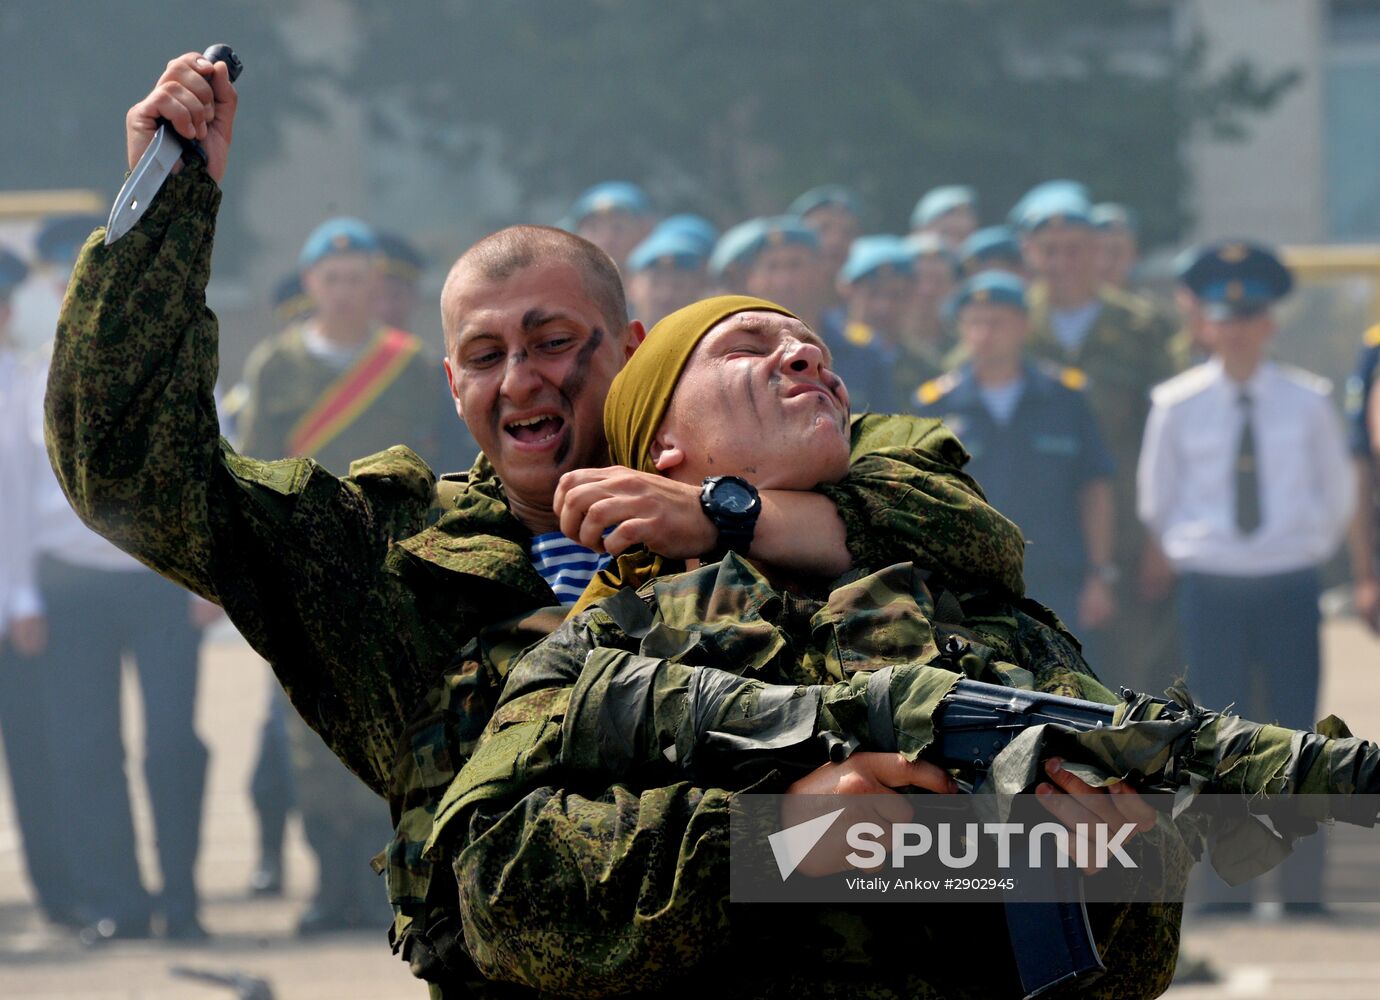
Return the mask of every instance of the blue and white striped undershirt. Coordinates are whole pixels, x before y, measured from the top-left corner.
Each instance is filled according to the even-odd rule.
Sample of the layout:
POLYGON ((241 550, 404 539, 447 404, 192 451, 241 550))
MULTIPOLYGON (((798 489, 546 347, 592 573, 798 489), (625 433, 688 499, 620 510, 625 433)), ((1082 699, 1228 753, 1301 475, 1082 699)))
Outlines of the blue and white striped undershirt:
POLYGON ((550 586, 563 606, 573 605, 596 573, 612 562, 608 553, 598 553, 585 547, 556 531, 533 536, 530 555, 534 567, 550 586))

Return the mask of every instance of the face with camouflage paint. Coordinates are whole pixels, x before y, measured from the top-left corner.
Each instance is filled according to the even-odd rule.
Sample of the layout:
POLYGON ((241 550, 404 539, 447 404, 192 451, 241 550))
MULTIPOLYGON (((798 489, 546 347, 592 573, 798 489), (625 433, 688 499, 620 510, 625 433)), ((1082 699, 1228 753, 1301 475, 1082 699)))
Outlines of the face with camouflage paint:
POLYGON ((849 447, 848 395, 841 379, 830 370, 831 359, 823 342, 800 320, 777 313, 750 310, 724 319, 700 341, 681 375, 665 417, 653 443, 652 453, 658 469, 675 480, 697 484, 710 475, 741 475, 760 489, 806 489, 842 478, 848 469, 849 447))
POLYGON ((602 412, 609 385, 640 339, 640 324, 613 330, 578 269, 563 261, 536 262, 505 276, 491 278, 477 269, 454 276, 442 305, 454 319, 446 368, 456 406, 478 444, 492 462, 519 517, 528 512, 545 527, 542 517, 555 519, 550 507, 558 479, 566 471, 603 464, 605 453, 602 412))

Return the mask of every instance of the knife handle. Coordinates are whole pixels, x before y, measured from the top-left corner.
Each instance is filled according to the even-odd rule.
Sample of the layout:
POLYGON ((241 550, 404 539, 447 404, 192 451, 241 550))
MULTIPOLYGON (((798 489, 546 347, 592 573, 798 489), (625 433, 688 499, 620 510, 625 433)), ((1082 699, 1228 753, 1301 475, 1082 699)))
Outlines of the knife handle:
POLYGON ((228 67, 229 78, 232 83, 236 81, 243 70, 243 63, 230 46, 224 43, 216 43, 207 48, 202 57, 212 63, 223 62, 227 63, 228 67))
MULTIPOLYGON (((232 83, 236 81, 243 69, 242 61, 229 45, 222 43, 216 43, 207 48, 202 56, 211 63, 226 62, 229 78, 232 83)), ((199 142, 195 140, 185 138, 167 124, 168 130, 178 141, 182 148, 184 163, 194 158, 206 163, 206 156, 199 142)))

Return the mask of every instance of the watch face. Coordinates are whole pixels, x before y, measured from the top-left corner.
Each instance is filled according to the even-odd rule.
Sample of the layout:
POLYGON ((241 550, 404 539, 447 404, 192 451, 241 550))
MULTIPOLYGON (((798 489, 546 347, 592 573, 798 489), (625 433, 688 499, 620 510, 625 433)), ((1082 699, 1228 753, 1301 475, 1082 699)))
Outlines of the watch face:
POLYGON ((753 492, 735 479, 727 478, 715 485, 712 493, 713 503, 723 511, 730 514, 746 514, 752 511, 757 498, 753 492))

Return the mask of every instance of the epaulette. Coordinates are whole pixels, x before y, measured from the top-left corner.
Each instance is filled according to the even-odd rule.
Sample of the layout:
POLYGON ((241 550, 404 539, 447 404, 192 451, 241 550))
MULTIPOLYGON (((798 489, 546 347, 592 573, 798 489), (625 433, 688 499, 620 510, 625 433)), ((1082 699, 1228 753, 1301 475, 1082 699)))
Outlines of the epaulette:
POLYGON ((915 392, 915 399, 920 405, 928 406, 937 402, 950 392, 958 383, 958 378, 956 372, 950 372, 921 384, 915 392))
POLYGON ((1369 328, 1364 335, 1363 340, 1364 346, 1368 348, 1380 347, 1380 322, 1369 328))
POLYGON ((844 338, 849 344, 859 347, 866 347, 871 345, 876 337, 872 327, 868 324, 856 321, 851 321, 846 324, 843 332, 844 338))
POLYGON ((1321 396, 1330 397, 1334 383, 1325 377, 1302 368, 1287 364, 1277 363, 1278 370, 1285 378, 1299 386, 1321 396))
POLYGON ((1203 391, 1213 383, 1213 371, 1209 365, 1201 364, 1181 373, 1154 387, 1151 391, 1151 396, 1154 403, 1161 406, 1172 405, 1187 399, 1203 391))

